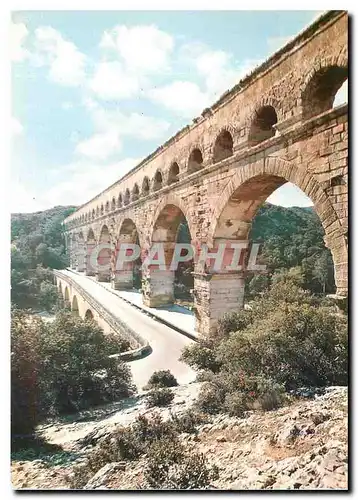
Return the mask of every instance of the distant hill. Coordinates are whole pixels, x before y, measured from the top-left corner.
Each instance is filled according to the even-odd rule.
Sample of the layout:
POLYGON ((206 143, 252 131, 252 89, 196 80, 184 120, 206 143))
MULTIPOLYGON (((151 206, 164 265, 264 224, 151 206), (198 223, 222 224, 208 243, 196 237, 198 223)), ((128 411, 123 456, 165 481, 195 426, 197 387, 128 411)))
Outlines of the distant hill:
POLYGON ((45 228, 50 223, 60 223, 69 215, 75 211, 77 207, 72 205, 70 206, 56 206, 50 209, 45 210, 32 213, 15 213, 11 214, 11 240, 12 242, 20 236, 28 235, 32 232, 38 232, 45 228))

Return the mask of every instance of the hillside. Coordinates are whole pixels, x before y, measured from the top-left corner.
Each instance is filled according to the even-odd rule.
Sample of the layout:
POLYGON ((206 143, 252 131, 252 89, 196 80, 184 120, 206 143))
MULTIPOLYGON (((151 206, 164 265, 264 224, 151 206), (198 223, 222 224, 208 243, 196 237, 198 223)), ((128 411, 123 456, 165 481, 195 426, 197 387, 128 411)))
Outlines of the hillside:
POLYGON ((75 210, 75 206, 58 206, 41 212, 27 214, 17 213, 11 215, 11 300, 13 305, 23 308, 48 309, 52 307, 56 301, 56 293, 52 284, 53 280, 51 269, 60 269, 68 266, 62 223, 64 219, 75 210))

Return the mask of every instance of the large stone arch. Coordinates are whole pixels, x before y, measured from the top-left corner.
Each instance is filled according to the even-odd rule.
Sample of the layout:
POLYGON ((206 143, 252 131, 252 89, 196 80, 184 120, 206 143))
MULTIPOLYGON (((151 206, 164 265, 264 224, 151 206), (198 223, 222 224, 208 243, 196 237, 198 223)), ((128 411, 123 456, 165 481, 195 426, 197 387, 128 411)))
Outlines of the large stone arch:
POLYGON ((154 230, 155 225, 161 213, 162 213, 166 206, 173 206, 178 208, 184 215, 187 221, 189 228, 190 233, 193 238, 196 233, 196 227, 190 214, 187 206, 183 200, 179 197, 173 193, 168 193, 167 195, 161 198, 155 209, 152 217, 149 226, 146 239, 149 244, 154 243, 152 238, 154 230))
POLYGON ((111 235, 110 230, 107 223, 103 223, 100 229, 99 234, 98 241, 97 264, 95 272, 96 277, 98 281, 108 282, 110 280, 111 270, 111 256, 112 252, 111 245, 111 235))
POLYGON ((345 230, 342 226, 329 197, 322 187, 311 173, 302 165, 298 166, 294 163, 275 157, 268 157, 266 159, 239 169, 227 184, 219 198, 219 202, 214 211, 212 222, 208 235, 208 245, 213 246, 216 238, 247 239, 251 226, 251 221, 259 207, 275 189, 287 182, 291 182, 299 188, 312 200, 316 213, 320 219, 325 232, 325 241, 327 246, 331 251, 335 269, 335 280, 338 294, 343 296, 347 294, 346 272, 348 263, 348 252, 345 237, 345 230), (233 221, 228 215, 240 206, 237 219, 233 221), (251 191, 256 193, 256 199, 252 200, 252 195, 245 200, 245 195, 251 191), (234 194, 238 198, 233 201, 234 194))
POLYGON ((143 299, 144 304, 150 307, 156 307, 168 304, 173 303, 174 299, 174 291, 175 269, 171 268, 177 237, 181 222, 186 219, 188 224, 191 239, 194 230, 192 221, 187 209, 182 200, 171 194, 166 195, 168 196, 163 197, 157 206, 152 217, 148 234, 149 246, 151 249, 150 254, 153 259, 163 257, 164 259, 165 268, 155 265, 143 266, 143 273, 144 278, 142 283, 143 299))
POLYGON ((95 248, 97 244, 95 233, 94 229, 90 226, 87 231, 86 235, 85 248, 86 246, 85 265, 85 274, 89 276, 94 276, 95 274, 95 269, 92 264, 91 257, 92 253, 95 248))
POLYGON ((143 247, 142 245, 143 239, 136 222, 132 217, 127 216, 121 219, 120 223, 116 225, 115 233, 114 237, 115 241, 115 247, 112 256, 111 269, 112 267, 112 287, 118 290, 131 289, 137 281, 141 282, 141 255, 143 247), (128 248, 123 245, 139 245, 139 248, 128 248))

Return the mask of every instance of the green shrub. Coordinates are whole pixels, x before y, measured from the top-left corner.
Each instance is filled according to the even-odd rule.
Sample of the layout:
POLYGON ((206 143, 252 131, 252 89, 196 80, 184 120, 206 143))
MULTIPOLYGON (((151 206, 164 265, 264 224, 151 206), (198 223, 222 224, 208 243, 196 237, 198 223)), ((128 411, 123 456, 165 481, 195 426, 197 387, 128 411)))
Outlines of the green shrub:
POLYGON ((32 434, 36 425, 39 421, 41 417, 41 386, 40 382, 41 368, 42 361, 40 348, 41 340, 45 327, 41 319, 35 317, 31 319, 21 311, 13 308, 11 318, 11 427, 12 437, 14 438, 18 435, 32 434))
POLYGON ((148 382, 146 387, 149 388, 156 388, 173 387, 178 385, 178 383, 176 379, 172 373, 168 370, 161 370, 153 372, 148 382))
POLYGON ((253 320, 253 314, 251 310, 242 309, 242 310, 236 312, 228 313, 224 314, 222 318, 219 319, 218 324, 218 331, 222 340, 227 337, 229 333, 243 330, 251 324, 253 320))
POLYGON ((197 399, 195 403, 195 407, 204 413, 213 414, 220 413, 223 409, 223 404, 225 397, 225 390, 221 387, 217 385, 210 382, 205 382, 200 391, 197 399))
POLYGON ((276 383, 269 378, 265 378, 261 376, 249 376, 242 371, 237 373, 223 372, 216 374, 209 374, 205 377, 203 377, 204 383, 199 393, 195 406, 203 412, 211 414, 222 412, 226 412, 233 416, 243 416, 245 411, 255 409, 271 410, 282 405, 284 401, 284 387, 276 383))
POLYGON ((194 409, 196 408, 191 408, 186 411, 180 415, 174 414, 171 415, 171 420, 176 430, 180 433, 196 433, 196 426, 203 423, 207 421, 205 414, 194 409))
POLYGON ((186 451, 182 444, 166 440, 155 442, 150 450, 146 466, 144 470, 144 476, 149 488, 154 489, 186 490, 197 489, 207 489, 212 481, 218 478, 218 471, 217 467, 209 467, 206 463, 204 455, 186 451))
POLYGON ((18 310, 13 310, 11 325, 11 375, 12 435, 32 433, 35 425, 45 416, 74 411, 128 396, 134 391, 129 367, 122 362, 109 357, 114 343, 109 342, 100 328, 68 313, 60 313, 52 323, 44 323, 40 318, 26 314, 18 310))
POLYGON ((146 406, 149 408, 157 406, 158 407, 168 406, 172 401, 174 399, 174 395, 173 391, 168 388, 157 388, 159 389, 154 389, 149 392, 146 398, 146 406))
POLYGON ((159 414, 155 414, 148 418, 143 415, 138 416, 130 426, 126 427, 119 427, 110 435, 101 440, 97 447, 89 454, 85 463, 75 468, 72 476, 68 478, 71 488, 82 488, 96 472, 108 463, 125 460, 130 461, 135 460, 146 454, 150 453, 150 449, 155 443, 164 441, 172 443, 177 442, 178 432, 172 422, 163 420, 159 414))
POLYGON ((203 341, 199 341, 190 345, 185 346, 181 354, 180 360, 186 363, 190 366, 195 370, 209 370, 213 372, 219 371, 221 363, 216 359, 215 349, 208 347, 208 343, 203 341))
POLYGON ((251 325, 242 331, 234 333, 219 346, 217 356, 227 371, 234 373, 240 371, 254 375, 262 375, 266 378, 271 378, 279 384, 285 384, 286 389, 292 389, 301 385, 318 386, 330 384, 347 384, 348 339, 346 318, 332 313, 326 308, 313 306, 309 304, 292 304, 276 304, 270 315, 263 318, 259 318, 251 325))

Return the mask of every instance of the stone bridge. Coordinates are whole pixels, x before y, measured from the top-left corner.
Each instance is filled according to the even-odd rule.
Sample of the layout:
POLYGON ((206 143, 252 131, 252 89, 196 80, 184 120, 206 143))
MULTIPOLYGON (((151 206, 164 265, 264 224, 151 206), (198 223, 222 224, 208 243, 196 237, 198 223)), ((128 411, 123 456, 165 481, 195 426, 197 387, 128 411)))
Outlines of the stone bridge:
MULTIPOLYGON (((345 11, 328 11, 225 94, 215 103, 118 181, 86 203, 64 221, 66 240, 70 255, 71 266, 90 275, 94 273, 89 258, 94 247, 100 243, 113 243, 116 249, 123 242, 139 242, 143 249, 149 249, 153 243, 162 242, 165 247, 166 259, 170 261, 180 222, 185 218, 189 227, 192 244, 197 247, 205 242, 213 252, 221 241, 230 242, 248 239, 252 220, 260 206, 275 189, 289 181, 296 185, 312 200, 325 232, 325 242, 332 254, 335 270, 336 294, 345 297, 348 291, 348 251, 347 242, 348 220, 348 106, 344 105, 333 108, 335 95, 348 76, 348 17, 345 11)), ((194 273, 194 293, 197 330, 202 333, 215 330, 218 319, 223 313, 243 307, 245 272, 222 271, 212 272, 196 267, 194 273)), ((151 307, 170 303, 173 299, 174 271, 159 271, 151 269, 143 278, 143 302, 151 307)), ((111 280, 115 288, 131 287, 133 273, 131 267, 120 273, 114 268, 107 273, 97 273, 98 280, 111 280)), ((116 250, 101 257, 114 261, 116 250)))

